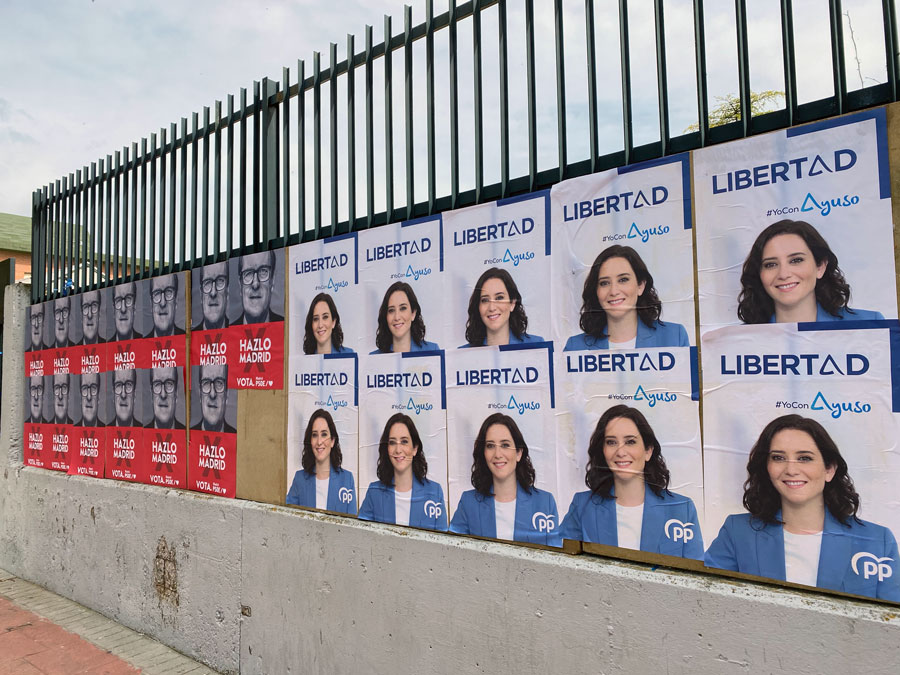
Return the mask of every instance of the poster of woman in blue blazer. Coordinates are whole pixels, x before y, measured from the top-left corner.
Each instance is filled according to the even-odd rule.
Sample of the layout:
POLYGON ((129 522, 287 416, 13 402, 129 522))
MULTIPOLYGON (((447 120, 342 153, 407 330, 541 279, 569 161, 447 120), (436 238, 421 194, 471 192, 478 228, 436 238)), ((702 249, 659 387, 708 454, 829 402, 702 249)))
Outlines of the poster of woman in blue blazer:
POLYGON ((684 326, 678 323, 661 321, 662 304, 654 287, 653 278, 639 254, 632 247, 615 244, 603 250, 596 258, 590 268, 582 292, 582 303, 579 325, 584 332, 568 338, 563 351, 596 350, 618 348, 689 347, 689 339, 684 326))
POLYGON ((301 460, 302 468, 296 472, 286 498, 286 504, 309 507, 355 515, 357 503, 353 474, 349 471, 341 468, 342 456, 338 432, 331 414, 323 409, 317 409, 310 417, 304 436, 301 460))
POLYGON ((749 513, 729 515, 704 557, 708 566, 870 597, 900 602, 900 557, 895 537, 888 528, 857 518, 860 500, 848 472, 847 464, 827 431, 817 421, 797 415, 784 415, 766 425, 751 451, 747 466, 748 477, 744 484, 743 504, 749 513))
POLYGON ((467 343, 460 348, 541 342, 544 338, 526 333, 528 322, 521 294, 511 275, 505 268, 491 267, 483 272, 476 282, 468 303, 468 318, 465 332, 467 343))
POLYGON ((562 524, 561 534, 563 538, 635 549, 652 553, 699 559, 703 559, 703 542, 696 509, 691 499, 668 490, 670 474, 661 452, 661 446, 647 420, 638 409, 618 404, 606 410, 599 421, 589 443, 585 482, 590 489, 574 496, 562 524))
POLYGON ((370 354, 414 352, 436 350, 440 348, 438 344, 425 340, 426 328, 420 304, 412 286, 405 282, 397 281, 390 285, 385 293, 378 312, 376 338, 376 349, 370 354))
POLYGON ((738 300, 738 316, 745 324, 876 320, 885 319, 881 313, 873 310, 852 309, 848 306, 851 290, 839 265, 837 257, 821 234, 809 222, 784 219, 769 225, 757 236, 743 265, 741 277, 741 290, 738 300))
POLYGON ((336 305, 331 295, 323 292, 316 295, 311 302, 306 316, 304 328, 303 354, 330 354, 353 353, 352 349, 343 345, 344 334, 336 305))
POLYGON ((426 478, 428 468, 420 436, 412 419, 403 413, 396 413, 387 420, 379 444, 377 471, 378 480, 370 483, 358 517, 361 519, 442 531, 447 531, 447 518, 442 485, 426 478))
POLYGON ((528 447, 518 427, 512 418, 501 413, 495 413, 484 419, 474 443, 471 478, 474 489, 466 491, 461 496, 450 525, 451 532, 561 547, 562 542, 559 534, 557 506, 553 495, 534 486, 535 472, 528 454, 528 447))

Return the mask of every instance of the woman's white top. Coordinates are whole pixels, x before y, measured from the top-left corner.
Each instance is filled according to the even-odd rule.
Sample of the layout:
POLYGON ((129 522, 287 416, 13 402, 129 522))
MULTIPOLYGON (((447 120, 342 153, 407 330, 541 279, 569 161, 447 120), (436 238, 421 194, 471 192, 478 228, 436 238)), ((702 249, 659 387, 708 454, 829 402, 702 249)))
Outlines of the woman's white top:
POLYGON ((634 349, 636 342, 636 337, 624 342, 617 342, 609 341, 609 349, 634 349))
POLYGON ((498 539, 514 540, 514 530, 516 506, 516 499, 509 502, 500 502, 495 499, 495 508, 496 534, 498 539))
POLYGON ((822 539, 822 532, 811 534, 793 534, 783 528, 784 542, 786 581, 816 587, 822 539))
POLYGON ((643 510, 644 504, 632 507, 622 506, 616 503, 616 513, 618 544, 619 547, 640 550, 640 544, 642 528, 643 510))
POLYGON ((405 492, 400 492, 395 489, 395 524, 409 526, 411 503, 412 490, 405 492))
POLYGON ((323 479, 316 477, 316 498, 315 505, 317 509, 327 509, 327 501, 330 476, 323 479))

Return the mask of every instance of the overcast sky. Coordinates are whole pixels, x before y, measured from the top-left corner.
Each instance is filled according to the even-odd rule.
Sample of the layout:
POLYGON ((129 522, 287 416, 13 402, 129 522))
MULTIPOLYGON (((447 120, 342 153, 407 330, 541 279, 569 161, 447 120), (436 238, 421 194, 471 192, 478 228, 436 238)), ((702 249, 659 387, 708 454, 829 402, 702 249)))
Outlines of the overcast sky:
MULTIPOLYGON (((0 0, 0 211, 30 216, 32 191, 144 137, 247 86, 266 75, 281 80, 281 66, 289 66, 295 83, 297 58, 305 59, 310 72, 313 51, 321 51, 327 68, 329 42, 338 43, 339 60, 345 57, 346 33, 355 33, 358 51, 364 44, 364 25, 373 24, 376 44, 383 38, 383 14, 393 15, 394 33, 403 30, 402 0, 44 0, 0 0)), ((697 119, 690 0, 666 0, 666 16, 672 134, 677 135, 697 119)), ((633 0, 629 3, 635 100, 635 143, 658 139, 652 0, 633 0)), ((622 146, 617 3, 597 0, 600 150, 608 153, 622 146)), ((811 100, 832 94, 826 0, 794 0, 801 100, 811 100)), ((570 160, 587 157, 587 97, 585 91, 583 0, 564 0, 567 56, 568 139, 570 160)), ((555 76, 553 70, 552 0, 536 0, 540 168, 556 166, 555 76)), ((880 0, 844 0, 843 8, 851 14, 857 46, 847 41, 848 60, 859 54, 859 73, 854 58, 848 80, 851 89, 885 80, 880 0)), ((778 1, 756 0, 747 3, 750 16, 751 89, 783 89, 778 1)), ((710 99, 737 91, 732 2, 706 2, 710 99)), ((527 153, 524 99, 524 50, 521 36, 525 19, 518 0, 509 0, 511 125, 513 176, 524 172, 527 153)), ((499 180, 496 46, 497 8, 484 16, 486 183, 499 180)), ((464 189, 472 182, 471 22, 460 28, 460 126, 464 189)), ((436 41, 439 193, 449 179, 444 128, 447 124, 445 36, 436 41)), ((424 67, 415 72, 417 119, 422 120, 424 67)), ((402 106, 402 59, 395 60, 394 102, 402 106)), ((395 112, 395 148, 401 152, 404 135, 401 108, 395 112)), ((413 0, 414 25, 424 21, 425 0, 413 0)), ((404 183, 402 155, 396 159, 398 186, 404 183)), ((416 123, 416 142, 424 144, 424 124, 416 123)), ((446 11, 448 0, 435 0, 435 13, 446 11)), ((424 161, 416 165, 417 182, 421 182, 424 161)), ((421 42, 416 45, 416 59, 425 59, 421 42)), ((380 88, 380 73, 376 68, 376 88, 380 88)), ((376 125, 383 124, 376 105, 376 125)), ((377 127, 376 148, 383 137, 377 127)), ((417 186, 416 200, 425 196, 417 186)))

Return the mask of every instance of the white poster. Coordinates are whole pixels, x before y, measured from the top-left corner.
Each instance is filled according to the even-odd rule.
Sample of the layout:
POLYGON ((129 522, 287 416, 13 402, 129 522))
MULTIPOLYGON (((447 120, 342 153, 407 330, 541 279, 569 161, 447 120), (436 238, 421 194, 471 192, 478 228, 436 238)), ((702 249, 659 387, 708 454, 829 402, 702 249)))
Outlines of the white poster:
POLYGON ((355 232, 326 239, 296 245, 289 248, 289 327, 290 343, 287 354, 313 354, 359 352, 363 345, 361 340, 366 319, 360 311, 357 258, 357 237, 355 232))
POLYGON ((447 338, 453 347, 528 343, 550 339, 550 266, 549 191, 544 191, 443 213, 444 255, 445 259, 444 312, 447 338))
POLYGON ((602 544, 623 546, 621 533, 612 541, 617 532, 615 510, 616 484, 623 488, 635 478, 634 461, 644 470, 639 482, 643 483, 643 533, 638 548, 653 553, 701 558, 707 531, 703 523, 703 468, 701 447, 696 359, 695 348, 658 348, 638 351, 589 352, 563 352, 557 354, 557 459, 561 516, 593 504, 594 514, 575 513, 575 522, 568 522, 564 536, 602 544), (639 435, 630 441, 644 450, 651 450, 654 437, 660 449, 650 456, 630 457, 625 442, 612 447, 611 465, 605 449, 614 419, 646 420, 647 429, 633 423, 625 437, 639 435), (604 485, 591 499, 574 496, 604 485), (587 472, 589 457, 593 457, 590 481, 587 472))
POLYGON ((885 110, 881 108, 698 150, 693 153, 701 327, 703 331, 738 323, 798 322, 897 318, 891 195, 885 110))
POLYGON ((900 531, 898 423, 900 408, 900 328, 845 330, 828 325, 781 324, 724 328, 703 336, 704 388, 704 448, 707 529, 713 550, 707 550, 708 565, 860 594, 900 600, 900 572, 894 535, 900 531), (822 531, 819 568, 804 562, 798 548, 791 548, 790 534, 814 534, 822 531), (743 501, 749 501, 755 520, 749 520, 743 501), (860 526, 853 513, 867 523, 860 526))
POLYGON ((379 354, 360 357, 360 469, 360 518, 433 529, 447 530, 446 495, 447 491, 446 389, 443 352, 408 352, 400 354, 379 354), (398 498, 394 488, 398 474, 404 474, 412 486, 411 504, 408 496, 398 498), (379 475, 379 461, 382 467, 383 481, 379 475), (413 480, 409 481, 409 469, 413 472, 413 480))
POLYGON ((554 435, 554 376, 551 344, 546 342, 527 345, 508 345, 483 349, 456 350, 448 355, 448 429, 451 530, 465 534, 560 546, 554 435), (504 487, 509 487, 508 496, 515 502, 507 530, 503 530, 501 498, 495 498, 504 487), (504 453, 504 438, 509 451, 504 453))
POLYGON ((301 355, 292 356, 289 362, 288 441, 286 503, 324 509, 356 515, 358 507, 357 495, 358 461, 358 360, 356 354, 301 355))
POLYGON ((553 337, 562 350, 605 349, 633 339, 635 348, 696 346, 694 295, 694 276, 689 161, 687 153, 671 157, 576 178, 555 185, 551 191, 551 213, 553 228, 553 273, 551 279, 554 306, 553 337))
POLYGON ((362 351, 367 352, 424 351, 438 349, 446 345, 444 315, 445 290, 444 285, 442 224, 441 215, 374 228, 359 233, 359 278, 362 304, 356 311, 364 317, 362 351))

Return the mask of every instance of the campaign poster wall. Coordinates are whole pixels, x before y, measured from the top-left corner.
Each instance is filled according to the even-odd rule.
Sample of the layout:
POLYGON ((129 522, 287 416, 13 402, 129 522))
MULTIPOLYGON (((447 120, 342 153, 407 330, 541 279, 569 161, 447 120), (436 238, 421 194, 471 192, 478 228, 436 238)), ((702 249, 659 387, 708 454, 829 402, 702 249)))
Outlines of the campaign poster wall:
MULTIPOLYGON (((696 353, 693 348, 657 348, 653 349, 598 352, 557 352, 557 376, 556 457, 559 480, 560 516, 564 518, 576 494, 590 489, 586 483, 590 442, 604 413, 616 405, 636 409, 646 420, 661 447, 661 453, 670 475, 668 489, 674 495, 665 495, 659 509, 669 511, 668 504, 683 504, 683 497, 690 500, 701 522, 691 522, 685 519, 667 526, 671 518, 666 516, 651 539, 646 536, 649 552, 683 556, 702 555, 706 532, 703 526, 703 465, 699 413, 699 400, 696 353)), ((591 531, 586 538, 594 543, 617 545, 596 531, 591 531)), ((602 462, 602 441, 597 458, 602 462)))
POLYGON ((297 245, 288 248, 289 263, 290 354, 362 352, 365 347, 363 340, 366 322, 374 320, 363 313, 357 261, 358 244, 356 232, 297 245))
MULTIPOLYGON (((362 515, 370 485, 378 480, 377 471, 379 443, 389 418, 398 413, 410 418, 421 440, 421 449, 427 462, 426 478, 440 486, 444 500, 442 505, 432 504, 430 517, 442 522, 446 509, 447 481, 447 441, 446 388, 443 352, 407 352, 400 354, 380 354, 360 357, 359 472, 359 485, 360 515, 362 515)), ((414 525, 412 513, 410 523, 414 525)))
MULTIPOLYGON (((546 343, 453 350, 447 357, 448 388, 449 505, 451 520, 460 507, 463 494, 474 489, 472 481, 475 441, 487 419, 498 413, 512 420, 521 435, 528 450, 528 458, 535 472, 534 486, 555 497, 557 493, 557 476, 555 456, 554 427, 555 407, 552 344, 546 343)), ((514 529, 514 539, 546 544, 559 531, 559 514, 551 509, 549 500, 545 503, 534 500, 535 508, 520 520, 525 530, 514 529)), ((480 536, 495 536, 473 523, 467 523, 468 533, 480 536)), ((486 460, 480 468, 494 474, 486 460)))
POLYGON ((144 454, 149 457, 147 480, 149 484, 180 488, 186 487, 187 463, 186 411, 183 367, 168 366, 149 369, 149 394, 152 404, 152 415, 149 419, 143 433, 144 454))
POLYGON ((606 317, 600 333, 611 338, 608 327, 624 313, 614 306, 619 304, 630 309, 652 306, 656 298, 661 304, 661 314, 651 324, 639 326, 636 347, 668 347, 696 345, 694 295, 694 277, 689 162, 687 153, 564 181, 551 188, 551 211, 554 239, 551 284, 553 291, 553 337, 560 349, 589 349, 608 348, 609 340, 601 340, 602 346, 596 345, 593 336, 584 341, 585 330, 580 326, 581 314, 606 317), (623 285, 619 283, 623 274, 629 277, 623 285), (583 300, 583 293, 589 294, 588 304, 583 300), (644 284, 640 292, 636 286, 640 281, 644 284), (646 269, 637 273, 635 265, 646 269), (622 255, 634 256, 633 262, 622 255))
MULTIPOLYGON (((732 518, 728 527, 721 528, 728 515, 746 513, 742 504, 750 451, 768 425, 790 414, 816 421, 833 441, 859 496, 858 517, 900 534, 900 506, 896 499, 900 468, 900 454, 897 446, 900 393, 900 329, 825 330, 818 324, 779 324, 724 328, 703 337, 704 383, 704 446, 707 530, 711 541, 716 537, 737 537, 732 518)), ((883 560, 891 551, 866 548, 872 531, 831 523, 826 515, 817 585, 864 595, 876 595, 868 582, 892 580, 895 600, 900 600, 900 570, 894 561, 883 560), (851 560, 850 552, 861 554, 851 560), (879 566, 891 561, 889 568, 879 566)), ((826 463, 797 455, 804 446, 799 440, 773 437, 767 461, 753 474, 766 489, 772 484, 777 492, 776 507, 817 498, 828 481, 823 476, 826 463), (774 469, 772 457, 777 450, 784 457, 774 469)), ((783 544, 758 556, 759 565, 740 556, 752 548, 741 544, 736 554, 739 571, 783 579, 786 572, 783 544)), ((835 503, 842 507, 849 503, 844 492, 835 490, 835 503)), ((782 529, 768 527, 776 540, 782 529)), ((878 530, 876 538, 883 543, 888 539, 878 530)))
POLYGON ((551 337, 551 289, 547 281, 551 275, 550 196, 548 190, 443 213, 444 258, 446 282, 444 286, 450 304, 445 303, 446 336, 452 347, 467 344, 466 328, 472 306, 471 322, 482 329, 477 334, 493 331, 504 332, 512 325, 510 316, 516 309, 509 307, 509 300, 516 300, 527 319, 527 329, 523 335, 518 335, 512 330, 509 342, 542 341, 551 337), (492 287, 478 295, 497 299, 497 293, 504 293, 503 304, 481 303, 475 295, 477 282, 482 275, 494 268, 506 270, 516 288, 492 287))
POLYGON ((191 366, 191 431, 189 441, 188 468, 188 488, 194 490, 226 497, 234 497, 236 486, 236 438, 237 394, 229 388, 228 366, 215 364, 191 366))
MULTIPOLYGON (((775 309, 789 310, 813 292, 819 301, 822 293, 839 285, 830 273, 817 278, 819 269, 803 267, 803 245, 792 239, 780 239, 788 247, 783 250, 772 239, 760 240, 753 255, 754 244, 766 228, 784 219, 808 222, 836 258, 850 291, 849 308, 868 311, 855 314, 835 310, 844 318, 889 318, 897 317, 891 197, 885 109, 881 108, 697 150, 693 156, 701 330, 741 323, 767 323, 775 309), (750 273, 742 284, 742 270, 749 261, 750 273), (743 291, 747 299, 740 309, 738 299, 743 291)), ((819 305, 819 317, 794 319, 804 321, 835 319, 819 305)), ((809 252, 808 235, 802 237, 809 252)))
POLYGON ((446 347, 444 312, 445 293, 443 265, 442 217, 437 215, 362 231, 358 234, 360 288, 364 321, 362 349, 366 352, 381 351, 396 351, 392 345, 409 341, 408 352, 446 347), (380 329, 381 346, 375 341, 380 329))
MULTIPOLYGON (((326 504, 323 508, 355 515, 358 509, 357 492, 359 473, 359 431, 358 360, 356 354, 301 355, 292 355, 289 366, 287 481, 285 491, 287 504, 317 508, 316 477, 303 472, 304 440, 308 432, 312 437, 312 415, 323 410, 332 421, 337 435, 329 457, 331 472, 326 504), (334 447, 340 450, 339 472, 335 471, 334 447)), ((311 437, 310 451, 313 461, 316 456, 311 437)))

